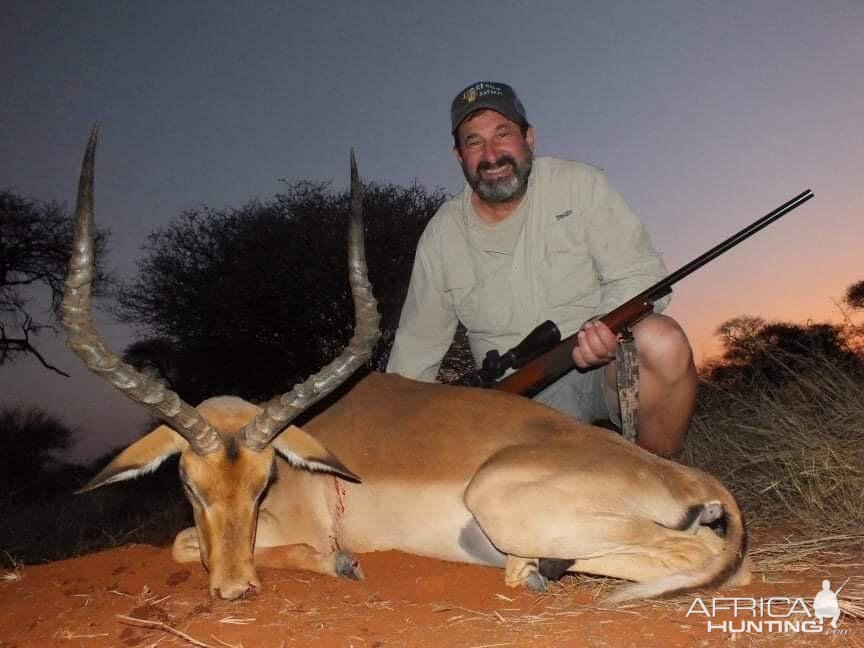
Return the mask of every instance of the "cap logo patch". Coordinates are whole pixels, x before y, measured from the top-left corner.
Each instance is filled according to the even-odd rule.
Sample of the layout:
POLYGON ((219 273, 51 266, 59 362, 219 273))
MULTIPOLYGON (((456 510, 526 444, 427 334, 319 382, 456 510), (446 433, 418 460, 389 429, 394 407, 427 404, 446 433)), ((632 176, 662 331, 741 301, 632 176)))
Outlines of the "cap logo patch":
POLYGON ((488 83, 480 82, 469 88, 463 93, 462 98, 466 103, 472 103, 481 97, 490 96, 503 96, 504 94, 500 86, 493 83, 488 83))
POLYGON ((510 120, 528 126, 524 108, 511 87, 507 84, 485 81, 480 81, 469 86, 457 94, 451 105, 451 120, 452 132, 455 132, 458 126, 469 114, 480 109, 489 109, 499 112, 510 120))

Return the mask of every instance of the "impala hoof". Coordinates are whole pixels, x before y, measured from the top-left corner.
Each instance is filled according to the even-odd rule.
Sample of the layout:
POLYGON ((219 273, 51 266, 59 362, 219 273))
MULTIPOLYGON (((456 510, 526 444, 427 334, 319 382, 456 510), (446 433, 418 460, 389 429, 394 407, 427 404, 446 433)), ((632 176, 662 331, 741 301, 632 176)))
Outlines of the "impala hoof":
POLYGON ((524 579, 523 584, 528 590, 539 593, 543 593, 547 591, 547 579, 542 576, 539 572, 533 572, 524 579))
POLYGON ((350 552, 344 552, 340 551, 336 553, 335 564, 336 575, 340 577, 358 581, 364 578, 362 570, 358 562, 350 552))

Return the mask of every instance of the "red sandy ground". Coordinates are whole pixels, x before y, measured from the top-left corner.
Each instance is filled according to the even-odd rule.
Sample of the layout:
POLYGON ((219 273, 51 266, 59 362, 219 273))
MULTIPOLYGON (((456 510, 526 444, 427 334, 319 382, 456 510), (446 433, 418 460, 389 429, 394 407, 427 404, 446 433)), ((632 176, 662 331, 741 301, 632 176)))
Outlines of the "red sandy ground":
MULTIPOLYGON (((25 566, 0 583, 0 648, 57 646, 93 648, 114 647, 189 646, 193 645, 276 648, 295 646, 378 648, 394 646, 438 647, 571 646, 662 646, 767 645, 864 646, 864 624, 841 618, 842 636, 775 635, 771 636, 707 634, 704 619, 685 616, 693 598, 689 595, 663 604, 642 603, 611 610, 591 606, 599 587, 612 586, 599 579, 572 579, 555 585, 544 596, 505 587, 501 570, 449 563, 391 552, 359 556, 367 579, 359 583, 305 573, 263 570, 264 590, 251 598, 229 603, 208 598, 206 572, 198 565, 175 565, 168 549, 138 545, 40 566, 25 566), (139 627, 117 615, 159 622, 188 635, 188 640, 161 628, 139 627)), ((839 581, 843 574, 816 571, 766 581, 757 573, 752 586, 723 592, 727 596, 804 596, 810 601, 826 576, 839 581)))

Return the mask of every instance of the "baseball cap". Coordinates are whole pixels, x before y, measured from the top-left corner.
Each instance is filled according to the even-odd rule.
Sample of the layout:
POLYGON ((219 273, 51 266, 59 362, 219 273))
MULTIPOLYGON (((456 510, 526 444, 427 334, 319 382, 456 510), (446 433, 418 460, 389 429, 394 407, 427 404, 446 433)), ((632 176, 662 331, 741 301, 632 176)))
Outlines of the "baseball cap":
POLYGON ((490 109, 502 114, 512 121, 526 127, 530 126, 526 114, 525 109, 512 87, 504 83, 481 81, 472 84, 467 87, 456 96, 451 105, 451 132, 455 133, 459 125, 473 112, 483 109, 490 109))

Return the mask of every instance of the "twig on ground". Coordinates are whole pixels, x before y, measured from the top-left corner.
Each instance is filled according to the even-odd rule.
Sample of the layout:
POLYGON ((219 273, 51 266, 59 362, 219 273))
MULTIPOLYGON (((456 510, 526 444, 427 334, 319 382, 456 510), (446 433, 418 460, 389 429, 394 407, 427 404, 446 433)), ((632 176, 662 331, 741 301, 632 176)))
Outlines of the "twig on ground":
POLYGON ((195 646, 202 648, 214 648, 210 645, 202 642, 179 630, 159 621, 150 620, 118 614, 116 617, 132 625, 160 630, 176 636, 186 641, 195 646))

